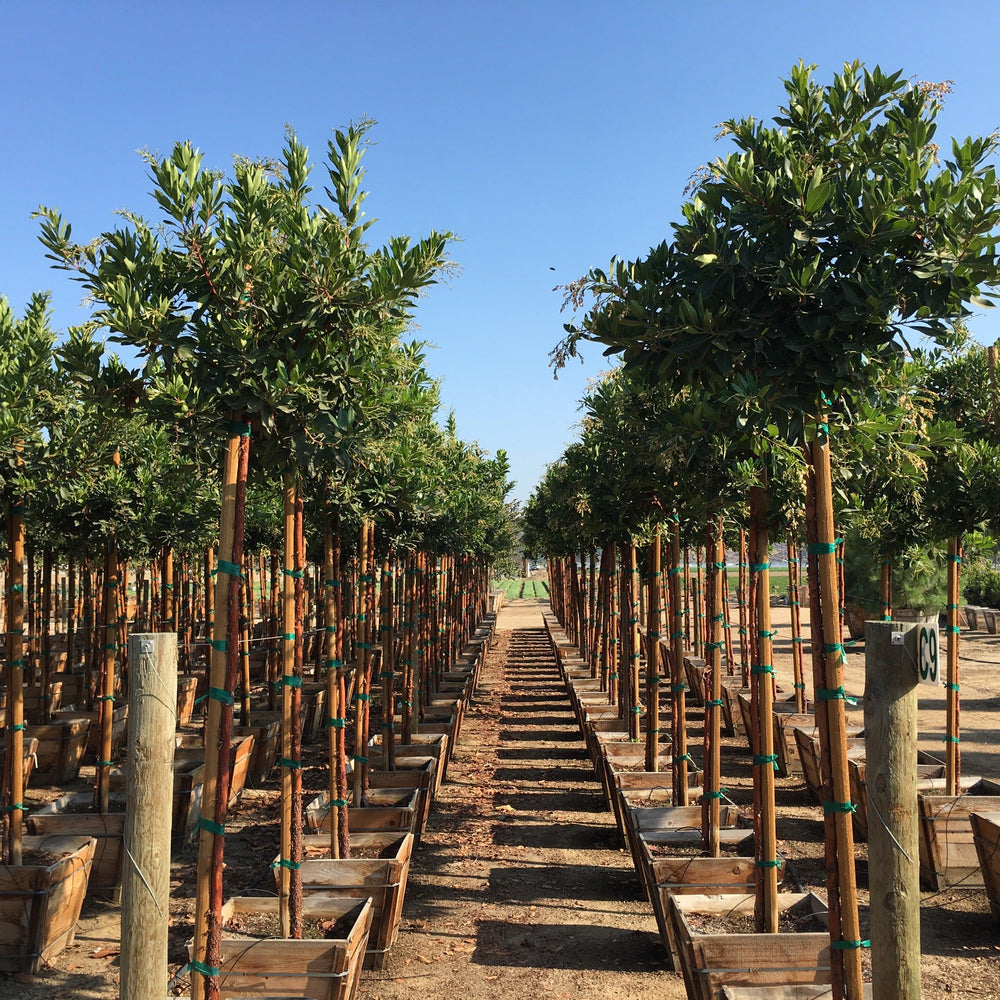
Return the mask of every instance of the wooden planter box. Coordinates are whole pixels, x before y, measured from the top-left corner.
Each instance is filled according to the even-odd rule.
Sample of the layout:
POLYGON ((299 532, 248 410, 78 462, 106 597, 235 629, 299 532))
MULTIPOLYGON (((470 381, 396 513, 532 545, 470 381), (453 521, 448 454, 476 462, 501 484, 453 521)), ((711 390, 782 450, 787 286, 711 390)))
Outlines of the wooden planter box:
POLYGON ((426 825, 430 810, 431 800, 431 790, 436 768, 436 763, 433 758, 426 758, 423 764, 418 767, 388 771, 380 770, 369 770, 368 775, 369 786, 372 790, 395 789, 411 789, 416 791, 417 796, 414 807, 413 831, 417 845, 426 825))
POLYGON ((303 683, 301 687, 302 725, 302 743, 316 743, 326 731, 326 682, 315 682, 313 683, 303 683))
MULTIPOLYGON (((349 828, 371 832, 413 833, 416 820, 418 794, 416 789, 382 789, 384 794, 368 801, 377 803, 380 799, 384 804, 372 804, 361 807, 349 806, 349 828)), ((304 828, 312 834, 330 829, 329 792, 322 792, 309 802, 303 811, 304 828)))
MULTIPOLYGON (((702 807, 698 805, 663 807, 626 807, 625 814, 627 841, 634 865, 648 896, 652 898, 651 882, 644 867, 648 853, 645 849, 645 844, 697 847, 702 844, 702 807)), ((720 805, 720 844, 731 849, 751 839, 754 831, 744 825, 736 806, 720 805)))
MULTIPOLYGON (((780 986, 811 983, 824 984, 830 981, 830 940, 828 932, 762 934, 750 933, 704 933, 693 927, 699 916, 731 916, 753 914, 754 895, 722 895, 678 894, 667 896, 668 920, 667 925, 675 967, 683 973, 690 1000, 716 1000, 723 986, 780 986)), ((812 913, 825 923, 826 905, 812 893, 792 893, 781 896, 781 911, 799 909, 812 913)))
MULTIPOLYGON (((449 742, 446 734, 418 733, 412 734, 412 742, 408 744, 395 743, 395 761, 398 769, 404 769, 410 766, 422 766, 423 760, 428 757, 434 758, 436 762, 435 774, 432 795, 432 801, 437 795, 445 776, 449 753, 449 742)), ((382 759, 382 749, 379 737, 372 737, 369 741, 369 760, 376 761, 382 759)))
POLYGON ((102 815, 93 810, 93 795, 90 791, 62 796, 34 812, 27 819, 28 830, 33 834, 45 836, 84 836, 95 839, 95 846, 87 891, 89 895, 117 896, 121 885, 123 857, 123 835, 125 819, 125 804, 123 800, 113 800, 111 804, 115 811, 102 815))
MULTIPOLYGON (((615 787, 615 775, 620 772, 645 770, 645 741, 635 742, 601 742, 601 765, 598 770, 602 783, 607 807, 610 811, 614 811, 615 787)), ((670 746, 661 744, 658 753, 658 765, 660 773, 669 773, 672 768, 672 751, 670 746)))
POLYGON ((258 786, 268 777, 278 758, 280 743, 281 720, 279 713, 256 713, 251 716, 252 726, 236 726, 233 730, 233 736, 253 736, 253 748, 247 765, 246 784, 252 787, 258 786))
POLYGON ((28 837, 23 840, 24 851, 39 850, 65 856, 49 865, 6 866, 0 870, 0 971, 34 974, 73 942, 80 912, 86 892, 96 842, 90 837, 28 837))
POLYGON ((87 745, 90 722, 88 718, 75 717, 43 726, 30 726, 25 729, 25 739, 38 739, 35 768, 36 784, 62 784, 74 780, 77 776, 87 745))
MULTIPOLYGON (((402 909, 413 846, 413 837, 408 832, 381 849, 381 857, 371 859, 361 858, 356 859, 306 858, 300 863, 304 898, 319 893, 326 898, 343 898, 356 899, 370 897, 372 906, 372 922, 364 962, 366 968, 379 969, 383 967, 387 953, 398 937, 402 909)), ((361 846, 359 840, 352 840, 357 846, 361 846)))
MULTIPOLYGON (((848 763, 851 795, 851 801, 858 806, 853 815, 855 831, 859 838, 867 840, 869 831, 867 786, 866 781, 866 758, 849 759, 848 763)), ((922 754, 918 751, 917 778, 917 791, 927 793, 943 793, 945 789, 945 765, 937 763, 918 763, 922 754)), ((960 788, 963 793, 967 792, 979 783, 981 777, 963 775, 960 780, 960 788)))
MULTIPOLYGON (((23 738, 23 760, 22 775, 23 787, 26 789, 34 767, 38 746, 38 739, 32 738, 23 738)), ((6 746, 5 741, 0 741, 0 759, 6 754, 6 746)))
POLYGON ((61 705, 68 706, 85 707, 87 700, 87 692, 85 688, 85 675, 67 672, 53 673, 52 681, 61 683, 61 705))
POLYGON ((190 722, 194 713, 195 705, 199 683, 203 679, 201 675, 179 675, 177 679, 177 725, 185 725, 190 722))
MULTIPOLYGON (((679 894, 754 894, 756 886, 756 870, 754 857, 726 852, 720 858, 653 855, 648 844, 643 841, 643 872, 648 897, 652 905, 664 948, 672 958, 670 933, 668 927, 668 897, 679 894)), ((778 870, 779 883, 784 877, 784 861, 780 859, 782 863, 778 870)))
POLYGON ((983 778, 971 787, 968 792, 957 797, 919 793, 917 803, 920 826, 920 870, 922 883, 933 892, 960 882, 965 885, 982 885, 982 872, 969 818, 973 812, 980 813, 995 811, 1000 807, 1000 782, 983 778))
MULTIPOLYGON (((97 761, 100 757, 102 735, 100 723, 100 713, 96 711, 63 710, 52 714, 53 723, 85 718, 90 720, 90 725, 84 759, 97 761)), ((112 710, 112 752, 119 750, 126 744, 128 704, 121 704, 112 710)))
MULTIPOLYGON (((615 793, 613 798, 615 819, 622 842, 627 847, 628 841, 625 817, 625 811, 628 806, 643 807, 664 807, 673 805, 673 782, 672 769, 656 772, 612 771, 615 793)), ((686 773, 691 803, 697 802, 701 795, 702 771, 691 770, 686 773)))
POLYGON ((349 914, 355 918, 345 937, 335 939, 295 940, 274 937, 250 939, 233 935, 232 931, 242 918, 258 918, 262 915, 276 916, 279 912, 276 898, 236 897, 224 903, 219 990, 220 1000, 234 1000, 250 996, 268 998, 308 997, 314 1000, 353 1000, 356 994, 372 918, 372 908, 370 899, 343 900, 317 895, 303 900, 304 918, 336 919, 349 914))
MULTIPOLYGON (((40 685, 24 685, 23 690, 23 708, 24 718, 29 724, 40 725, 42 718, 44 702, 40 685)), ((50 713, 58 711, 62 703, 62 682, 54 679, 49 684, 50 701, 48 706, 50 713)))
MULTIPOLYGON (((793 733, 799 754, 804 782, 809 790, 820 805, 823 801, 820 759, 820 745, 817 726, 807 728, 794 728, 793 733)), ((847 739, 847 749, 848 759, 862 760, 865 756, 865 739, 856 737, 847 739)))
POLYGON ((984 813, 973 812, 969 816, 974 840, 980 863, 981 872, 994 921, 1000 921, 1000 812, 984 813))
MULTIPOLYGON (((230 746, 230 792, 229 805, 234 806, 241 796, 246 785, 255 740, 251 734, 239 735, 234 733, 230 746)), ((200 736, 177 735, 175 739, 177 748, 175 752, 175 761, 185 761, 204 765, 205 755, 200 736)))

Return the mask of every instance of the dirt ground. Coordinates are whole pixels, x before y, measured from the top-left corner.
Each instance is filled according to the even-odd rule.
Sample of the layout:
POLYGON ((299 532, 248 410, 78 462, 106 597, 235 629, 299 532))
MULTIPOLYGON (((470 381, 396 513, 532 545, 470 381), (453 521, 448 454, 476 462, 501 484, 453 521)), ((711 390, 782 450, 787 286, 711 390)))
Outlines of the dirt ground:
MULTIPOLYGON (((460 995, 478 1000, 504 996, 675 1000, 686 995, 679 975, 666 971, 655 922, 628 857, 620 846, 552 660, 525 649, 542 624, 542 601, 508 602, 443 788, 412 863, 400 938, 382 971, 364 973, 358 1000, 436 1000, 460 995)), ((991 921, 983 889, 959 887, 923 897, 924 1000, 963 995, 1000 998, 1000 929, 991 921)), ((38 976, 0 976, 0 987, 9 997, 28 999, 117 997, 118 910, 113 904, 87 901, 75 944, 38 976)), ((971 631, 962 638, 962 747, 965 772, 997 777, 1000 637, 971 631)), ((228 823, 226 894, 268 892, 273 875, 264 861, 277 853, 277 791, 273 780, 262 789, 248 791, 228 823)), ((823 893, 822 816, 799 778, 778 779, 779 845, 800 882, 823 893)), ((195 850, 190 846, 173 857, 171 974, 181 971, 191 927, 190 899, 195 850)), ((750 803, 750 759, 744 741, 730 737, 724 744, 723 782, 738 805, 750 803)), ((944 729, 943 690, 929 689, 920 706, 921 748, 940 754, 944 729)), ((787 609, 775 607, 775 667, 783 686, 791 686, 791 647, 787 609)), ((845 685, 850 695, 864 693, 864 647, 856 646, 849 654, 845 685)), ((324 778, 322 749, 313 748, 303 774, 307 787, 320 788, 324 778)), ((866 902, 867 855, 864 843, 857 846, 859 882, 866 902)), ((53 797, 55 789, 32 791, 31 802, 53 797)), ((175 992, 186 991, 187 979, 179 977, 175 992)), ((86 788, 86 771, 76 787, 86 788)))

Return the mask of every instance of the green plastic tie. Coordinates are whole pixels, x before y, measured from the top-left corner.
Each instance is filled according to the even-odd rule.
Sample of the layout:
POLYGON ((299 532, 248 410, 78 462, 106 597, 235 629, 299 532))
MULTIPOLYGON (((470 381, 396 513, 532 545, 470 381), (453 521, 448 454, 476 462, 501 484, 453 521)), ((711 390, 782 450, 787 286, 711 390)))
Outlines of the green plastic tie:
POLYGON ((955 555, 949 554, 947 557, 949 561, 959 565, 963 563, 962 557, 955 555))
POLYGON ((341 586, 341 580, 329 579, 324 581, 324 585, 331 587, 337 587, 341 586))
POLYGON ((210 966, 202 962, 193 959, 189 964, 189 968, 193 971, 209 977, 218 977, 220 970, 218 967, 210 966))
POLYGON ((363 702, 370 702, 370 693, 357 693, 353 696, 353 700, 363 702))
POLYGON ((286 758, 280 758, 278 762, 280 767, 281 767, 293 770, 299 770, 302 768, 302 764, 301 760, 294 760, 286 758))
POLYGON ((672 685, 670 689, 672 693, 679 693, 690 689, 686 682, 680 682, 680 683, 672 685))
POLYGON ((800 683, 793 683, 793 689, 800 690, 806 690, 806 686, 804 682, 800 683))
POLYGON ((774 676, 774 672, 773 665, 769 664, 761 664, 751 667, 750 672, 751 676, 768 675, 774 676))
POLYGON ((204 830, 218 836, 226 836, 224 824, 220 824, 200 816, 197 825, 199 829, 204 830))
POLYGON ((282 639, 286 641, 294 642, 296 638, 295 632, 291 633, 282 633, 282 639))
POLYGON ((360 764, 367 764, 369 760, 368 756, 358 755, 354 755, 352 758, 353 761, 360 764))
POLYGON ((223 639, 219 640, 211 639, 207 641, 213 650, 224 653, 228 652, 228 639, 223 639))
POLYGON ((960 634, 961 630, 959 626, 955 626, 949 625, 947 628, 948 632, 952 634, 960 634))
POLYGON ((792 638, 792 643, 803 643, 806 641, 804 637, 796 636, 792 638))
POLYGON ((23 803, 15 803, 3 807, 0 811, 5 814, 11 813, 17 811, 27 811, 27 806, 23 803))
POLYGON ((678 756, 673 756, 672 760, 674 764, 679 764, 685 761, 692 761, 691 755, 688 753, 678 756))
POLYGON ((24 593, 24 586, 21 584, 15 584, 10 587, 10 593, 24 593))
POLYGON ((725 643, 721 641, 717 642, 713 641, 709 642, 707 640, 704 644, 705 648, 710 651, 718 649, 724 649, 725 643))
POLYGON ((232 577, 238 577, 242 576, 242 573, 240 565, 232 562, 220 559, 218 562, 218 571, 222 572, 232 577))
POLYGON ((818 701, 846 700, 847 696, 843 686, 834 689, 820 688, 816 690, 816 697, 818 701))
POLYGON ((846 657, 846 652, 843 643, 829 643, 823 645, 823 653, 840 653, 840 661, 843 663, 846 657))
POLYGON ((685 631, 680 631, 678 632, 673 632, 669 635, 671 639, 681 639, 685 638, 685 631))
POLYGON ((18 659, 10 660, 6 661, 6 666, 13 668, 24 668, 24 658, 18 658, 18 659))
POLYGON ((767 755, 753 755, 752 760, 753 766, 764 766, 768 764, 772 764, 775 771, 779 770, 777 754, 771 754, 767 755))
POLYGON ((702 798, 710 800, 725 798, 727 791, 725 788, 721 788, 717 791, 712 791, 704 792, 702 798))
POLYGON ((758 868, 779 868, 782 863, 781 859, 773 859, 771 860, 755 860, 754 865, 758 868))
POLYGON ((832 543, 828 543, 822 542, 812 543, 807 546, 807 552, 812 555, 828 555, 835 554, 839 546, 844 541, 841 537, 832 543))
POLYGON ((758 629, 757 634, 758 638, 768 638, 768 639, 776 637, 778 634, 778 630, 770 630, 758 629))
POLYGON ((960 686, 958 683, 948 682, 945 685, 946 689, 953 691, 957 694, 960 690, 960 686))
POLYGON ((343 661, 338 659, 327 659, 322 661, 322 664, 325 669, 340 669, 343 665, 343 661))
POLYGON ((329 728, 342 729, 346 728, 346 721, 344 718, 328 717, 327 724, 329 728))
POLYGON ((764 563, 753 563, 749 566, 752 572, 759 573, 769 569, 770 565, 769 561, 764 563))
POLYGON ((234 697, 232 693, 220 688, 210 687, 207 694, 208 697, 225 705, 230 706, 234 704, 234 697))
POLYGON ((942 742, 950 742, 955 744, 959 744, 961 740, 957 737, 947 735, 942 738, 942 742))
POLYGON ((856 812, 857 808, 856 804, 849 802, 842 802, 824 801, 823 805, 824 813, 828 814, 835 813, 852 813, 856 812))
POLYGON ((116 700, 116 696, 113 694, 108 695, 102 695, 94 699, 100 702, 113 702, 116 700))
POLYGON ((301 869, 301 864, 284 858, 280 858, 271 864, 272 869, 276 869, 281 868, 294 871, 301 869))
POLYGON ((831 948, 837 950, 855 950, 870 947, 870 940, 859 940, 851 941, 840 939, 830 943, 831 948))
POLYGON ((28 723, 22 722, 17 724, 13 724, 9 727, 12 732, 24 731, 28 723))
POLYGON ((292 579, 304 579, 304 571, 300 569, 299 570, 282 568, 282 573, 283 575, 292 579))
POLYGON ((682 571, 680 567, 673 567, 668 570, 668 576, 679 575, 682 571))
POLYGON ((301 688, 302 684, 302 678, 294 675, 284 675, 280 678, 279 685, 286 686, 292 688, 301 688))
POLYGON ((101 768, 109 767, 113 766, 113 762, 109 760, 105 760, 103 761, 99 761, 96 763, 96 767, 101 768))
POLYGON ((723 707, 723 699, 709 699, 704 702, 707 707, 723 707))
POLYGON ((332 807, 344 807, 348 805, 348 800, 344 799, 333 799, 330 803, 332 807))

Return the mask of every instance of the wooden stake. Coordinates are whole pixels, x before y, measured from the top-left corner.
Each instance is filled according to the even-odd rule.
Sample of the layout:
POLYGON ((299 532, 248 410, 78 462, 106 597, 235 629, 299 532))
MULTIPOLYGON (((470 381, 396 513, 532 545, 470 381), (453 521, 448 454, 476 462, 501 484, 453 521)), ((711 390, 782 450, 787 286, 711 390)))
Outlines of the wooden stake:
POLYGON ((659 696, 660 674, 659 664, 660 642, 660 611, 659 590, 661 571, 661 545, 660 532, 656 529, 648 553, 648 592, 646 628, 647 643, 646 652, 646 707, 647 717, 645 770, 653 773, 659 770, 658 744, 659 732, 659 696))
MULTIPOLYGON (((708 669, 706 708, 706 745, 704 750, 705 774, 703 801, 703 836, 709 856, 721 857, 720 823, 721 787, 721 653, 723 644, 722 635, 722 567, 725 556, 721 518, 713 530, 705 550, 708 587, 707 600, 711 611, 707 638, 704 643, 708 669)), ((697 575, 701 576, 700 558, 697 575)))
POLYGON ((960 589, 960 571, 962 551, 960 539, 955 537, 948 540, 947 587, 948 593, 947 620, 948 624, 947 649, 945 757, 946 763, 946 795, 956 796, 960 794, 961 762, 959 736, 959 712, 960 708, 959 693, 959 643, 958 604, 960 589))
POLYGON ((798 547, 797 541, 789 539, 786 545, 787 558, 789 574, 788 589, 791 618, 793 669, 793 681, 797 713, 803 713, 806 705, 804 671, 804 660, 802 646, 800 597, 801 593, 799 568, 797 555, 798 547))
POLYGON ((95 769, 98 812, 103 815, 109 811, 111 757, 112 753, 114 700, 115 696, 115 669, 118 628, 118 550, 114 537, 110 536, 106 542, 103 592, 104 598, 104 636, 102 678, 102 692, 99 708, 100 730, 100 755, 95 769))
POLYGON ((25 530, 22 499, 18 499, 10 506, 8 516, 8 553, 6 623, 7 660, 5 669, 7 685, 7 755, 8 770, 5 783, 9 798, 5 803, 9 810, 4 859, 10 865, 17 866, 22 864, 22 848, 24 803, 23 760, 24 755, 23 740, 24 731, 23 696, 25 646, 24 641, 24 582, 25 530))
POLYGON ((169 925, 171 797, 163 792, 172 786, 177 675, 177 636, 169 633, 135 633, 129 638, 131 667, 128 720, 128 764, 126 770, 126 813, 123 839, 128 851, 123 865, 121 907, 121 968, 119 994, 121 1000, 160 1000, 168 994, 167 954, 169 925))
POLYGON ((920 904, 917 799, 917 673, 913 659, 913 645, 892 645, 891 635, 908 627, 893 623, 867 622, 866 627, 865 661, 866 677, 864 708, 868 802, 868 825, 873 995, 898 1000, 920 1000, 920 904))
POLYGON ((767 522, 768 496, 763 488, 752 488, 750 497, 751 513, 751 572, 756 575, 756 644, 757 660, 751 667, 754 706, 756 710, 756 740, 753 763, 759 813, 755 818, 758 835, 755 839, 756 852, 757 896, 755 910, 756 930, 765 933, 778 933, 778 877, 774 778, 777 758, 774 751, 772 722, 774 674, 770 607, 769 560, 770 545, 767 522))
POLYGON ((833 814, 836 834, 837 875, 835 891, 839 894, 840 912, 840 938, 831 940, 832 950, 831 963, 836 964, 838 955, 842 960, 845 991, 848 1000, 862 1000, 861 949, 849 778, 846 747, 846 716, 843 692, 843 664, 845 656, 840 629, 839 579, 833 505, 832 475, 828 433, 824 421, 810 447, 815 480, 817 549, 822 633, 821 653, 824 663, 825 685, 816 691, 817 713, 826 712, 829 745, 822 748, 822 755, 828 760, 833 799, 824 809, 833 814))
POLYGON ((673 528, 671 539, 668 574, 671 613, 670 650, 673 755, 672 764, 673 788, 673 800, 675 805, 688 806, 688 785, 687 780, 688 758, 686 722, 686 686, 684 660, 685 641, 683 628, 685 619, 681 572, 681 553, 679 519, 673 514, 673 528))

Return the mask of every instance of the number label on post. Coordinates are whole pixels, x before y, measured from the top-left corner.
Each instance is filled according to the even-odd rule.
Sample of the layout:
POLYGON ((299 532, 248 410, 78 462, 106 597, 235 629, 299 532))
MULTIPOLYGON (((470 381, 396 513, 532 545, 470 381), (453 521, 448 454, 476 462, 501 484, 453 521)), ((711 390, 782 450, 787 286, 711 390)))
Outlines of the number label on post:
POLYGON ((941 681, 939 662, 938 628, 934 625, 921 625, 919 629, 918 644, 918 657, 919 679, 921 684, 940 685, 941 681))

